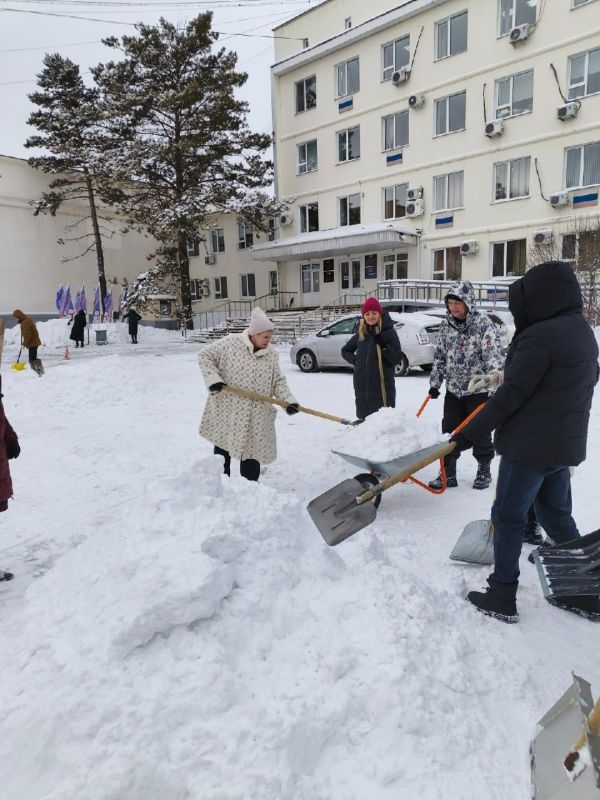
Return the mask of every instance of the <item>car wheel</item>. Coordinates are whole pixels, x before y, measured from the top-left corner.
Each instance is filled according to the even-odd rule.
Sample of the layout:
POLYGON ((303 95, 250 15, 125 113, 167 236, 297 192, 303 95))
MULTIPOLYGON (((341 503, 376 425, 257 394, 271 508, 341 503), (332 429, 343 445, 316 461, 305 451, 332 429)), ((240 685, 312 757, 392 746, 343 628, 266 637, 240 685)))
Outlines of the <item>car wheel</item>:
POLYGON ((402 354, 400 362, 395 366, 395 377, 403 377, 408 374, 409 368, 409 363, 407 358, 405 354, 402 354))
POLYGON ((427 373, 431 372, 433 365, 431 364, 424 364, 420 366, 421 370, 427 373))
POLYGON ((308 373, 313 372, 317 370, 317 362, 316 357, 312 351, 305 349, 299 352, 296 358, 296 362, 301 371, 308 373))
MULTIPOLYGON (((379 484, 380 482, 375 476, 370 473, 362 473, 354 476, 355 480, 359 481, 365 490, 370 489, 379 484)), ((383 496, 380 494, 375 497, 371 500, 376 510, 379 506, 383 496)))

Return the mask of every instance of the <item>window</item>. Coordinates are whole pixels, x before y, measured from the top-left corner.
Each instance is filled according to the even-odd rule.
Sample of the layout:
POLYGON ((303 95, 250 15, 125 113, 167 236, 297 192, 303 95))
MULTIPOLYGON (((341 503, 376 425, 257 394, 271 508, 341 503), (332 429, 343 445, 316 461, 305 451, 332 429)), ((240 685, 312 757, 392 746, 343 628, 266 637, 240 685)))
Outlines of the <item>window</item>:
POLYGON ((596 142, 580 146, 566 149, 566 166, 565 187, 566 189, 600 184, 600 142, 596 142))
POLYGON ((253 246, 254 233, 251 224, 245 221, 238 221, 238 248, 240 250, 249 248, 253 246))
POLYGON ((360 157, 360 126, 356 126, 337 133, 338 149, 338 163, 341 163, 356 159, 360 157))
POLYGON ((458 209, 464 207, 464 171, 456 172, 434 177, 433 181, 434 195, 434 212, 458 209))
POLYGON ((466 91, 465 91, 435 101, 435 135, 441 135, 465 129, 466 109, 466 91))
POLYGON ((201 300, 203 295, 202 296, 202 291, 200 287, 200 280, 196 279, 190 279, 190 295, 192 302, 201 300))
POLYGON ((460 13, 436 23, 435 44, 436 51, 434 56, 437 60, 445 58, 467 50, 468 11, 464 11, 460 13))
POLYGON ((402 218, 406 216, 406 207, 408 183, 404 183, 383 188, 384 214, 385 220, 402 218))
POLYGON ((278 220, 274 217, 270 217, 268 220, 268 241, 276 241, 278 237, 278 220))
POLYGON ((307 38, 303 38, 302 42, 303 46, 303 49, 307 49, 309 46, 309 39, 307 38))
POLYGON ((310 109, 316 107, 316 76, 313 75, 295 83, 296 113, 300 113, 310 109))
POLYGON ((199 240, 197 236, 187 236, 187 253, 188 257, 194 257, 199 255, 199 240))
POLYGON ((357 318, 349 318, 347 319, 341 320, 333 324, 328 328, 330 336, 337 335, 345 335, 352 334, 357 328, 357 318))
POLYGON ((213 254, 225 252, 224 230, 220 227, 215 227, 211 229, 211 250, 213 254))
POLYGON ((334 259, 323 259, 323 282, 325 283, 334 282, 335 278, 334 265, 334 259))
POLYGON ((562 235, 562 259, 566 261, 579 262, 581 266, 587 264, 592 265, 597 263, 598 254, 600 251, 600 230, 589 230, 576 233, 562 235))
POLYGON ((364 274, 365 280, 377 279, 378 275, 377 266, 377 254, 371 254, 369 255, 365 255, 364 262, 364 274))
POLYGON ((360 260, 354 260, 340 262, 341 283, 341 289, 360 288, 361 272, 361 264, 360 260))
POLYGON ((344 22, 344 26, 345 30, 349 30, 352 26, 352 22, 351 17, 346 17, 344 22))
POLYGON ((278 275, 277 270, 269 271, 269 293, 272 295, 277 295, 279 290, 279 286, 278 275))
POLYGON ((503 119, 531 111, 533 107, 533 69, 525 72, 497 80, 495 84, 495 119, 503 119))
POLYGON ((301 285, 303 294, 310 294, 319 293, 320 289, 320 267, 319 263, 309 263, 301 265, 301 285))
POLYGON ((462 263, 460 247, 452 247, 433 251, 433 280, 457 280, 461 279, 462 263))
POLYGON ((537 4, 536 0, 499 0, 499 36, 507 35, 513 27, 527 23, 532 25, 536 23, 537 4))
POLYGON ((300 232, 303 233, 317 231, 319 230, 318 202, 314 202, 299 207, 300 221, 300 232))
POLYGON ((396 279, 401 280, 407 278, 408 268, 408 253, 396 253, 398 254, 386 255, 383 256, 384 275, 384 280, 391 280, 396 279))
POLYGON ((339 198, 339 222, 340 226, 345 226, 357 224, 360 224, 361 220, 361 211, 360 194, 355 194, 339 198))
POLYGON ((354 93, 358 91, 360 87, 359 74, 359 58, 355 57, 340 64, 336 65, 335 69, 336 73, 336 96, 340 97, 354 93))
POLYGON ((404 67, 408 66, 410 59, 410 36, 408 35, 382 46, 382 81, 390 80, 394 71, 404 67))
POLYGON ((389 150, 409 144, 409 118, 408 109, 382 118, 383 151, 389 150))
POLYGON ((227 284, 227 277, 215 277, 213 280, 214 299, 228 299, 227 284))
POLYGON ((172 300, 159 300, 159 316, 171 316, 172 312, 172 300))
POLYGON ((256 297, 255 284, 255 274, 251 273, 246 274, 240 274, 241 288, 241 297, 244 298, 256 297))
POLYGON ((529 196, 530 157, 525 157, 497 163, 494 166, 494 200, 497 201, 515 199, 529 196))
POLYGON ((573 0, 572 4, 574 8, 587 4, 593 0, 573 0))
POLYGON ((298 161, 298 173, 302 174, 318 169, 317 140, 316 139, 297 145, 298 161))
POLYGON ((568 98, 573 99, 587 95, 600 92, 600 48, 583 53, 569 58, 568 98))
POLYGON ((526 239, 499 242, 492 244, 492 277, 503 277, 513 275, 524 275, 526 266, 526 239))

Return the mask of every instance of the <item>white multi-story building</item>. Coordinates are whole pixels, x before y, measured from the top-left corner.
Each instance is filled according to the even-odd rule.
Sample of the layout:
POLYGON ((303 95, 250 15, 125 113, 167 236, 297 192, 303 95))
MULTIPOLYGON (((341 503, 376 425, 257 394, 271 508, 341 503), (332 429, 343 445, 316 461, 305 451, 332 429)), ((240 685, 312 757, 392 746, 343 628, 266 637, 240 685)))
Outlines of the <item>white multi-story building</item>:
POLYGON ((372 292, 380 279, 399 278, 486 280, 524 272, 533 242, 554 242, 567 259, 574 257, 583 216, 597 217, 600 176, 600 0, 412 0, 399 4, 391 0, 329 0, 276 28, 276 62, 272 69, 272 93, 278 197, 294 199, 289 212, 281 220, 278 241, 254 245, 253 258, 278 262, 280 289, 299 292, 299 305, 327 303, 344 292, 372 292))

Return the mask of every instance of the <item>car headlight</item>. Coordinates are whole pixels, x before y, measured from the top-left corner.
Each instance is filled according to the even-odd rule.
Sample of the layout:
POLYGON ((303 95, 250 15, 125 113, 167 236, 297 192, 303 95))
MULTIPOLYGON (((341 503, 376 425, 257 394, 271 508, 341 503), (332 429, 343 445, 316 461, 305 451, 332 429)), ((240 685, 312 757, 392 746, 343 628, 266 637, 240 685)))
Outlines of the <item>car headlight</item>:
POLYGON ((424 328, 417 331, 417 339, 420 345, 426 345, 430 344, 430 340, 427 332, 424 328))

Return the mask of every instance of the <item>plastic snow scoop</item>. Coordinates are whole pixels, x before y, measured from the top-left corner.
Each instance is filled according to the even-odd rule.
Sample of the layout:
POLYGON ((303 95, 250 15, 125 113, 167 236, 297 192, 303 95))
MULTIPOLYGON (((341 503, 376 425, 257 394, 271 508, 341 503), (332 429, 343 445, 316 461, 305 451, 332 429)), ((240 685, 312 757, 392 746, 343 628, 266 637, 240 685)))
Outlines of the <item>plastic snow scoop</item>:
POLYGON ((18 354, 16 362, 12 363, 10 368, 19 371, 25 370, 26 366, 23 362, 20 362, 21 355, 22 351, 23 348, 21 347, 18 354))
POLYGON ((600 620, 600 530, 563 544, 543 546, 533 551, 533 557, 545 598, 553 605, 593 620, 600 620))
POLYGON ((590 683, 573 673, 573 684, 539 721, 530 748, 532 791, 533 800, 600 800, 600 739, 597 716, 600 709, 600 699, 594 704, 590 683), (570 746, 572 750, 564 757, 570 746))
MULTIPOLYGON (((271 397, 235 387, 225 384, 222 390, 230 392, 250 399, 264 402, 279 406, 285 409, 291 404, 284 401, 271 397)), ((299 405, 297 409, 301 412, 348 426, 355 426, 361 424, 364 420, 350 420, 338 417, 330 414, 299 405)))

